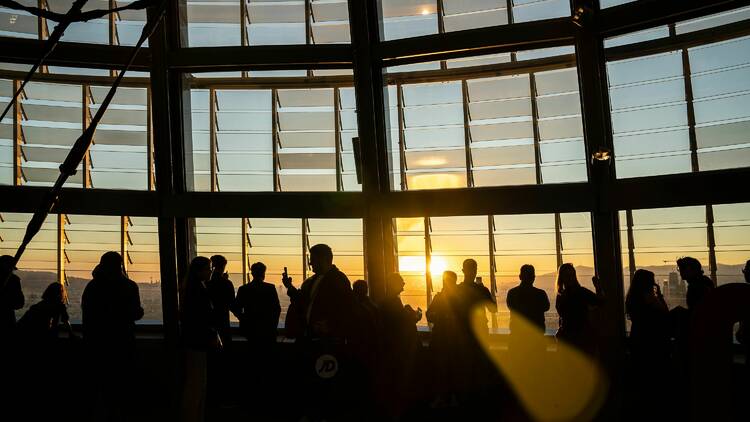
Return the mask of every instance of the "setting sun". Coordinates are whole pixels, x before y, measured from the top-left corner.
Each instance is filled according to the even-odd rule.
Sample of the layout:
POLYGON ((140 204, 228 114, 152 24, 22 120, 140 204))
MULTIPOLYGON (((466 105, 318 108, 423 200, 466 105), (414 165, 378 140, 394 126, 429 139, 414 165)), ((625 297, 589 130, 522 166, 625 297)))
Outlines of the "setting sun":
MULTIPOLYGON (((399 270, 403 272, 425 273, 425 258, 420 256, 399 256, 399 270)), ((440 276, 444 271, 448 270, 448 264, 444 257, 438 256, 431 256, 430 272, 433 276, 440 276)))

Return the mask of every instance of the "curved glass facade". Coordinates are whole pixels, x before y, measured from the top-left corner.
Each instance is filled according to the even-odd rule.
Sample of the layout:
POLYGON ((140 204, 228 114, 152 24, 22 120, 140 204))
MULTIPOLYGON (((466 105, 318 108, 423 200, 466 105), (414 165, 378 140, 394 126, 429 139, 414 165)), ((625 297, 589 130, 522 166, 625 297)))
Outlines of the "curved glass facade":
MULTIPOLYGON (((69 302, 80 300, 80 287, 102 251, 119 250, 126 256, 131 277, 141 283, 149 321, 176 326, 176 281, 193 255, 224 254, 235 286, 246 281, 251 263, 266 262, 269 281, 278 284, 283 266, 298 280, 308 275, 308 248, 317 242, 332 245, 336 264, 353 279, 368 278, 374 296, 382 295, 386 273, 400 271, 406 280, 404 302, 425 308, 441 287, 442 270, 460 271, 462 259, 476 258, 483 282, 498 299, 499 312, 487 320, 496 334, 506 332, 509 318, 505 297, 523 263, 536 265, 539 285, 553 298, 557 266, 572 261, 585 285, 598 273, 609 298, 604 312, 613 334, 627 327, 622 303, 633 270, 644 267, 655 271, 671 305, 685 300, 673 263, 678 256, 695 255, 718 284, 735 281, 750 252, 750 237, 743 234, 750 220, 750 195, 739 181, 750 179, 750 8, 740 2, 631 1, 541 0, 389 0, 171 1, 166 17, 135 62, 103 118, 77 174, 67 182, 60 202, 18 265, 29 280, 67 282, 69 302)), ((0 253, 13 253, 44 189, 52 185, 70 146, 89 124, 152 12, 129 10, 69 27, 58 47, 15 101, 11 97, 56 23, 18 11, 0 7, 0 107, 13 102, 0 127, 0 253)), ((62 14, 73 1, 23 2, 62 14)), ((120 7, 128 1, 89 1, 85 10, 120 7)), ((558 325, 554 305, 547 317, 548 332, 558 325)))

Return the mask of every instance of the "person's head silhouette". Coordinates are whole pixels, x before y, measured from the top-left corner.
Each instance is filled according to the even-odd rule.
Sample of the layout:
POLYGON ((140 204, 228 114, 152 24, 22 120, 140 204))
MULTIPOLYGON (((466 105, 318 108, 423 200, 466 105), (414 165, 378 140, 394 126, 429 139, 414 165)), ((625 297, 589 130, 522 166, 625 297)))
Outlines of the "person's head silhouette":
POLYGON ((310 266, 315 274, 325 274, 333 265, 333 254, 331 249, 328 245, 322 244, 317 244, 310 248, 310 266))
POLYGON ((452 271, 444 271, 442 275, 443 290, 450 291, 457 286, 457 274, 452 271))
POLYGON ((580 286, 579 281, 578 283, 575 267, 570 263, 565 263, 560 266, 558 271, 557 288, 559 294, 563 293, 567 290, 580 286))
POLYGON ((251 275, 253 280, 264 281, 267 267, 261 262, 257 262, 252 264, 250 268, 251 275))
POLYGON ((62 283, 54 282, 49 284, 45 290, 42 295, 42 300, 46 302, 55 303, 64 303, 64 293, 62 283))
POLYGON ((12 271, 17 269, 15 265, 15 257, 8 255, 2 255, 0 258, 0 274, 4 274, 6 275, 12 271))
POLYGON ((473 259, 467 259, 463 261, 462 270, 464 277, 464 282, 472 283, 475 281, 477 274, 477 270, 478 266, 476 261, 473 259))
POLYGON ((187 277, 188 283, 200 282, 204 282, 210 279, 211 273, 211 262, 208 258, 201 256, 193 258, 189 266, 187 277))
POLYGON ((681 278, 686 281, 695 279, 699 277, 704 274, 701 263, 697 259, 692 257, 687 256, 679 258, 676 262, 680 273, 681 278))
POLYGON ((220 277, 224 275, 226 270, 227 260, 224 256, 220 255, 214 255, 210 257, 212 272, 212 277, 220 277))
POLYGON ((405 283, 402 277, 399 273, 392 273, 387 277, 386 290, 386 295, 390 297, 399 296, 404 289, 405 283))
POLYGON ((115 278, 126 276, 124 268, 122 256, 117 252, 113 251, 105 252, 101 257, 99 263, 96 267, 93 272, 94 277, 115 278))
POLYGON ((658 289, 655 278, 655 274, 653 272, 643 269, 637 269, 632 278, 626 297, 626 311, 629 315, 636 306, 647 298, 647 297, 656 295, 658 289))
POLYGON ((368 285, 366 281, 361 279, 354 282, 352 287, 354 296, 359 298, 363 298, 368 296, 368 285))
POLYGON ((520 269, 519 278, 522 283, 527 284, 532 284, 535 280, 535 268, 529 264, 524 264, 520 269))

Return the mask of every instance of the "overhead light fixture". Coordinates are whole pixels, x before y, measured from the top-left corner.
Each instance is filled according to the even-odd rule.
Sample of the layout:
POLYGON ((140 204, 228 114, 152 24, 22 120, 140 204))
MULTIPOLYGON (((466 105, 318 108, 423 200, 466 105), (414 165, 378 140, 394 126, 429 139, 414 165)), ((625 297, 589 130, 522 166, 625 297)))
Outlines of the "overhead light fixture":
POLYGON ((9 19, 9 23, 12 25, 16 23, 18 16, 18 15, 13 14, 15 15, 10 15, 9 19))

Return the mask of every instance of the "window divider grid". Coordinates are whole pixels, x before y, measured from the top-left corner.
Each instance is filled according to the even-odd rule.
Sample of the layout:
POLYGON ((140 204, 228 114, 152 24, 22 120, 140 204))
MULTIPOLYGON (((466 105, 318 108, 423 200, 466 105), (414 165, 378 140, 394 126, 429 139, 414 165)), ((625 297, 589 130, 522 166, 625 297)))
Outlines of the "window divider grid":
POLYGON ((462 91, 463 124, 464 134, 465 159, 467 183, 468 188, 474 187, 473 168, 473 164, 471 146, 472 138, 471 140, 470 122, 471 118, 469 104, 469 93, 467 81, 465 79, 461 81, 462 91))
POLYGON ((431 304, 433 287, 431 270, 432 256, 431 227, 430 217, 424 217, 423 223, 424 227, 424 240, 425 244, 424 248, 425 252, 425 273, 426 303, 428 307, 431 304))
POLYGON ((541 154, 539 122, 538 119, 539 115, 537 97, 537 91, 536 78, 534 73, 529 73, 530 93, 531 111, 533 134, 536 181, 537 184, 542 184, 543 182, 541 167, 541 154))

